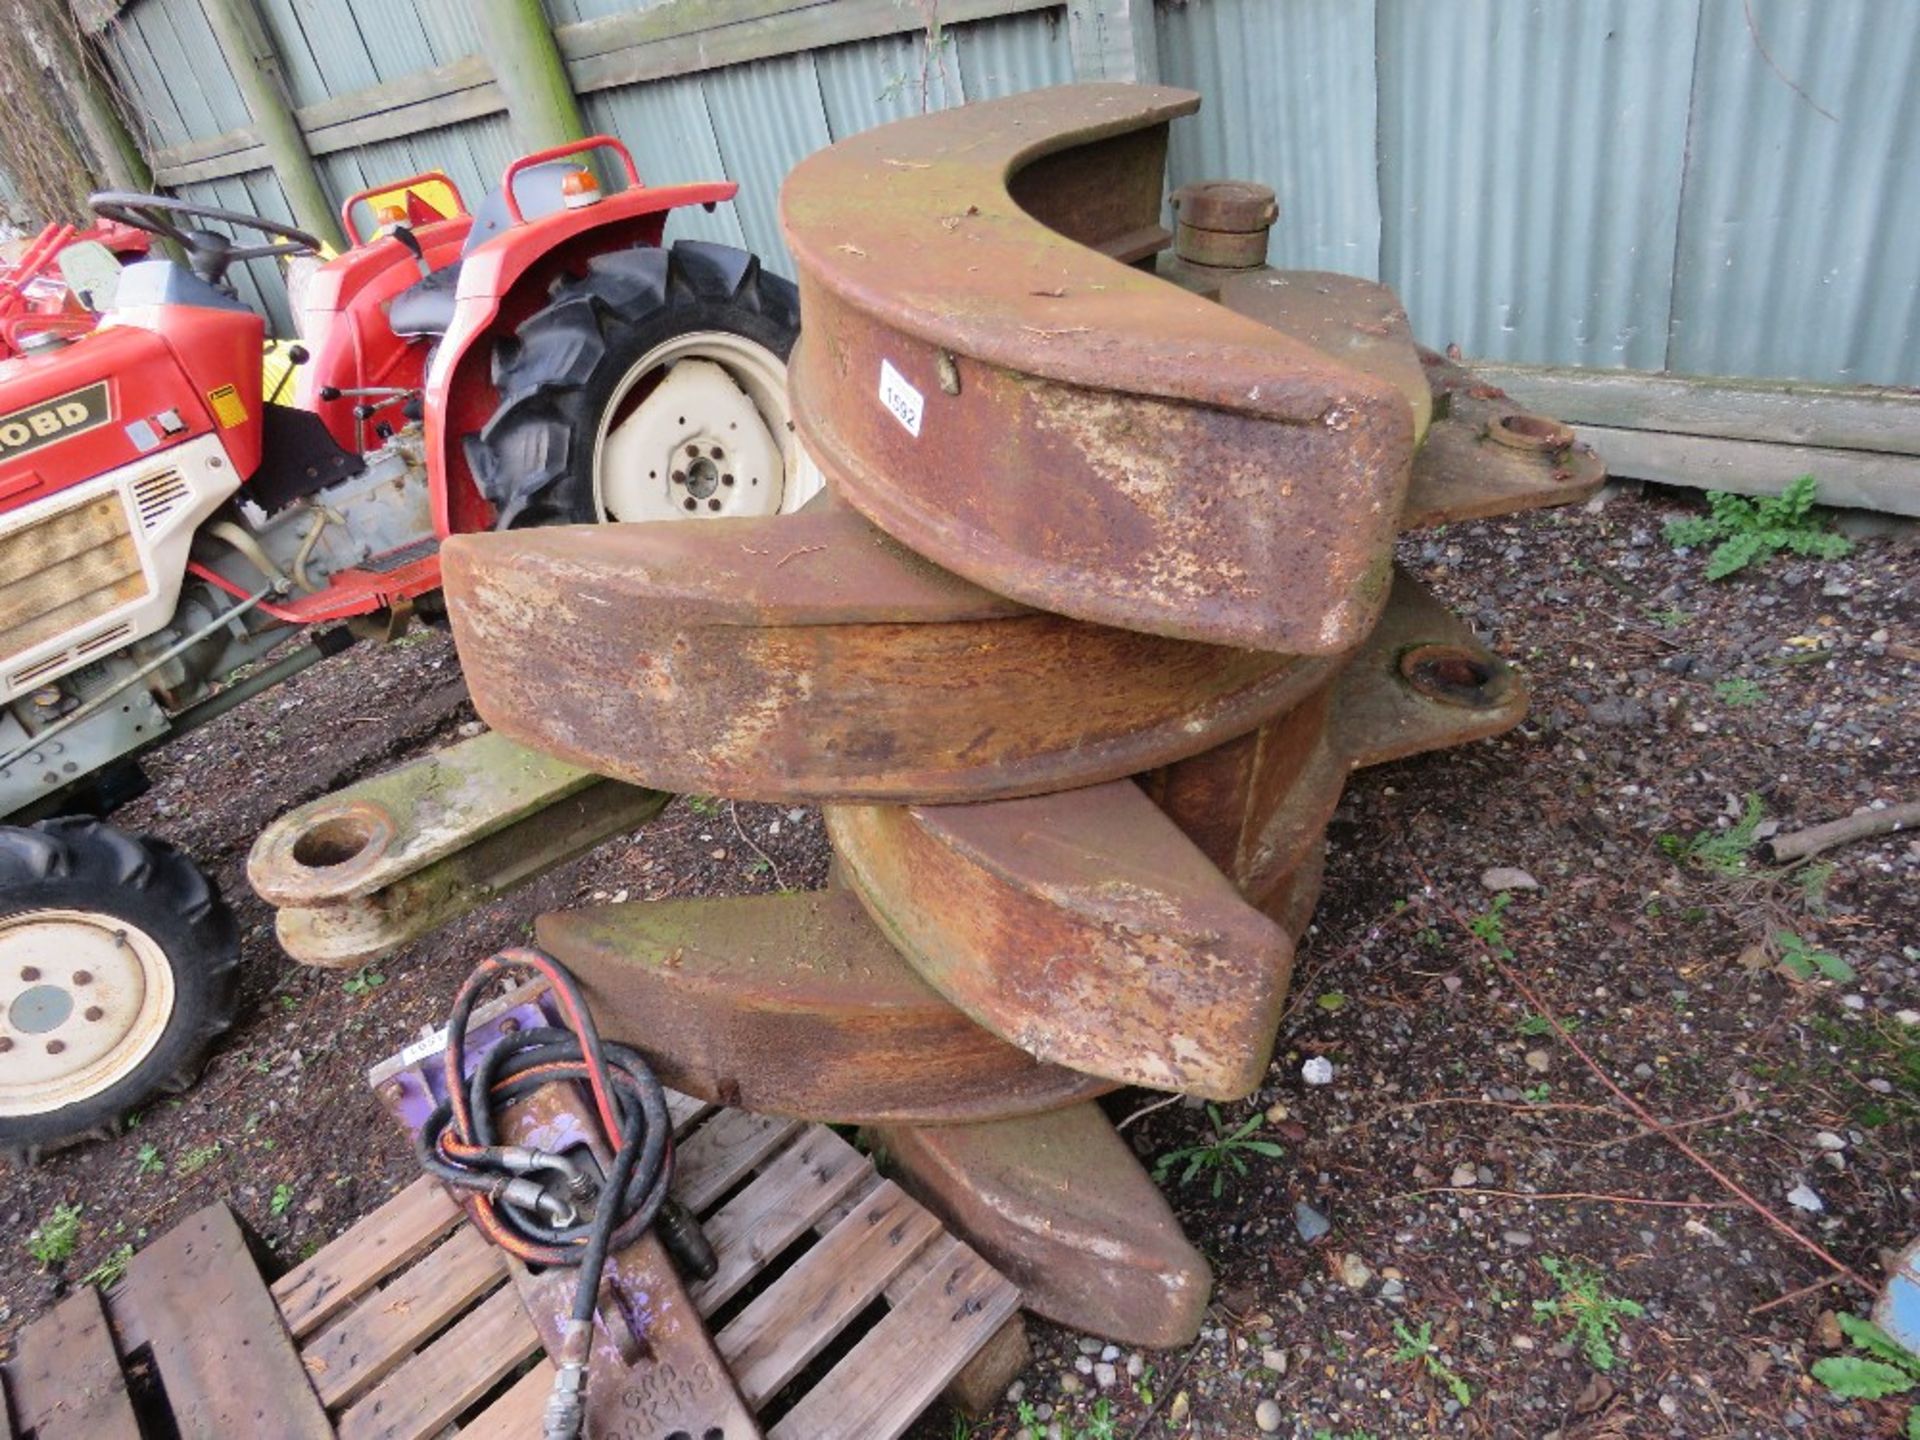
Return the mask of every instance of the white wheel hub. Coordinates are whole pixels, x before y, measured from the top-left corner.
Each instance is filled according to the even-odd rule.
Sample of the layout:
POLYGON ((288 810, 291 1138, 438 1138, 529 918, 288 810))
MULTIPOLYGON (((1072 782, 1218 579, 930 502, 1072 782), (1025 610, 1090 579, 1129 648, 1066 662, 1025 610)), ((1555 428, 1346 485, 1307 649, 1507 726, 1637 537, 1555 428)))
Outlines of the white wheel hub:
POLYGON ((175 980, 164 951, 147 933, 115 916, 99 912, 53 909, 25 912, 0 919, 0 1117, 41 1114, 83 1101, 111 1087, 139 1066, 158 1043, 175 1009, 175 980))
POLYGON ((813 493, 796 465, 783 362, 764 347, 726 331, 700 331, 680 336, 644 353, 616 387, 604 411, 596 444, 594 488, 597 515, 603 520, 626 521, 769 515, 793 510, 813 493), (653 385, 637 405, 628 407, 628 398, 646 381, 653 385))

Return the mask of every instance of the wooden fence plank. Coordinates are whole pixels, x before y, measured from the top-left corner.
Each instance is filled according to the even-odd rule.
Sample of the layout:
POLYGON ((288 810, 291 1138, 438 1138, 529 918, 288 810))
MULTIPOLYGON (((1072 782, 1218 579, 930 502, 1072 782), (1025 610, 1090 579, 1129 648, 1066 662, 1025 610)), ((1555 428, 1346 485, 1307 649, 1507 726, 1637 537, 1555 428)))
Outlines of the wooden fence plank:
POLYGON ((294 1338, 302 1340, 345 1309, 353 1300, 420 1255, 460 1220, 463 1213, 437 1182, 423 1176, 314 1256, 275 1282, 270 1289, 294 1338))
POLYGON ((126 1282, 143 1324, 180 1434, 222 1438, 270 1434, 290 1440, 331 1440, 332 1430, 235 1218, 224 1202, 200 1210, 132 1258, 126 1282))
POLYGON ((1468 360, 1473 373, 1499 386, 1531 408, 1572 424, 1828 448, 1920 456, 1920 390, 1600 370, 1468 360))
POLYGON ((893 1278, 942 1232, 938 1221, 891 1182, 886 1182, 722 1330, 715 1341, 748 1404, 757 1409, 798 1373, 842 1327, 881 1294, 893 1278))
POLYGON ((515 1288, 507 1285, 338 1418, 339 1440, 414 1440, 436 1434, 509 1372, 539 1349, 540 1340, 515 1288))
POLYGON ((1814 475, 1819 503, 1920 517, 1920 458, 1852 450, 1826 449, 1579 424, 1578 435, 1596 448, 1611 474, 1686 487, 1775 496, 1800 475, 1814 475))
POLYGON ((353 1399, 407 1360, 421 1341, 430 1336, 508 1276, 504 1255, 474 1228, 462 1225, 443 1245, 381 1289, 371 1292, 351 1311, 308 1343, 301 1356, 323 1403, 331 1410, 353 1399))
POLYGON ((141 1440, 104 1310, 96 1290, 86 1286, 69 1296, 49 1315, 29 1326, 20 1337, 17 1356, 6 1367, 20 1429, 42 1440, 141 1440))
POLYGON ((1014 1286, 965 1245, 948 1239, 941 1264, 768 1432, 768 1440, 891 1440, 903 1433, 968 1360, 1018 1310, 1019 1296, 1014 1286))
MULTIPOLYGON (((917 10, 886 0, 668 0, 633 12, 559 27, 555 32, 574 90, 580 94, 915 30, 925 23, 917 10)), ((295 112, 311 153, 318 156, 506 111, 506 99, 483 56, 472 56, 302 107, 295 112)), ((150 158, 159 183, 180 185, 267 169, 270 161, 255 129, 246 127, 155 151, 150 158)), ((1059 0, 943 0, 940 19, 947 26, 1053 8, 1059 0)))
MULTIPOLYGON (((635 14, 563 27, 556 34, 575 90, 583 94, 921 29, 925 21, 919 12, 887 0, 818 0, 798 8, 760 6, 766 13, 719 26, 664 35, 652 34, 645 22, 660 6, 635 14), (620 46, 615 40, 622 33, 647 37, 620 46), (580 33, 586 26, 605 27, 590 35, 580 33)), ((1048 0, 945 0, 939 13, 942 27, 1054 7, 1048 0)), ((702 13, 711 7, 682 0, 682 14, 702 13)))

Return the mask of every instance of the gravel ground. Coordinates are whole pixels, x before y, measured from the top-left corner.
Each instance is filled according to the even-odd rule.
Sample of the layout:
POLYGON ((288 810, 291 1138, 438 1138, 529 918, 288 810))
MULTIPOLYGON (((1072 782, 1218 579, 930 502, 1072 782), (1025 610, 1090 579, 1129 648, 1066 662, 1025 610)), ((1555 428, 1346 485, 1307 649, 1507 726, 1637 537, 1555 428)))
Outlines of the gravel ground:
MULTIPOLYGON (((1251 1437, 1860 1437, 1904 1434, 1904 1403, 1839 1401, 1808 1374, 1839 1340, 1833 1312, 1864 1309, 1870 1294, 1844 1282, 1817 1289, 1825 1266, 1623 1108, 1574 1047, 1790 1229, 1872 1281, 1915 1230, 1920 1128, 1920 842, 1905 834, 1856 843, 1788 872, 1769 868, 1737 841, 1920 794, 1920 554, 1911 527, 1878 526, 1842 561, 1779 559, 1720 583, 1659 538, 1662 521, 1697 508, 1673 495, 1610 493, 1590 507, 1409 536, 1402 557, 1527 674, 1535 702, 1527 724, 1499 740, 1360 773, 1333 824, 1327 884, 1267 1085, 1247 1102, 1210 1111, 1176 1102, 1138 1118, 1125 1131, 1149 1164, 1255 1121, 1263 1147, 1164 1181, 1186 1227, 1217 1268, 1216 1300, 1200 1342, 1184 1353, 1138 1354, 1034 1323, 1036 1357, 1014 1398, 970 1429, 937 1411, 914 1435, 1011 1437, 1025 1424, 1075 1440, 1138 1436, 1251 1437), (1780 963, 1801 953, 1836 957, 1835 978, 1795 979, 1780 963), (1331 1064, 1331 1084, 1303 1080, 1308 1060, 1331 1064)), ((244 1017, 194 1091, 151 1107, 127 1134, 0 1177, 0 1337, 39 1313, 80 1277, 214 1198, 230 1201, 283 1263, 310 1252, 411 1178, 414 1162, 363 1086, 364 1069, 437 1019, 471 961, 525 935, 535 912, 589 898, 722 894, 824 883, 826 845, 811 811, 679 802, 660 820, 357 978, 304 970, 283 958, 240 869, 259 826, 290 806, 449 739, 470 721, 450 644, 434 634, 327 662, 159 757, 153 790, 119 818, 185 845, 219 878, 247 932, 244 1017), (48 1269, 28 1257, 26 1235, 61 1202, 83 1206, 72 1256, 48 1269)), ((1114 1096, 1116 1119, 1152 1097, 1114 1096)))

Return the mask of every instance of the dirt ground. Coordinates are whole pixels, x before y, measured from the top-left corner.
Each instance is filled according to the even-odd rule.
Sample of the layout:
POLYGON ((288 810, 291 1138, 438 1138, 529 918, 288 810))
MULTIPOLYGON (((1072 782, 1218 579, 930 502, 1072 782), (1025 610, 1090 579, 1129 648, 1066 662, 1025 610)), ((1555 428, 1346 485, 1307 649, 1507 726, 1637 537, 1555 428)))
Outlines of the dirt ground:
MULTIPOLYGON (((1660 539, 1661 522, 1692 507, 1676 496, 1611 493, 1592 507, 1408 536, 1402 556, 1529 678, 1532 717, 1507 738, 1358 774, 1334 823, 1326 889, 1266 1088, 1217 1114, 1176 1101, 1134 1119, 1125 1131, 1148 1163, 1240 1131, 1262 1146, 1177 1160, 1164 1183, 1189 1232, 1217 1268, 1216 1300, 1199 1343, 1183 1353, 1137 1354, 1035 1323, 1036 1360, 1004 1407, 971 1428, 937 1411, 915 1436, 1189 1436, 1361 1440, 1394 1437, 1861 1437, 1905 1434, 1905 1403, 1834 1399, 1808 1373, 1839 1340, 1830 1311, 1863 1310, 1870 1294, 1843 1282, 1814 1291, 1826 1268, 1619 1105, 1574 1046, 1780 1221, 1874 1283, 1920 1222, 1920 841, 1906 834, 1857 843, 1786 871, 1738 844, 1775 823, 1786 830, 1920 795, 1920 549, 1910 528, 1864 537, 1843 561, 1779 559, 1720 583, 1660 539), (1837 978, 1794 979, 1779 962, 1817 952, 1837 978), (1534 887, 1492 893, 1495 867, 1524 871, 1534 887), (1330 1084, 1304 1081, 1307 1060, 1332 1062, 1330 1084)), ((117 818, 180 843, 216 875, 246 932, 243 1016, 194 1090, 150 1107, 125 1134, 0 1178, 0 1339, 77 1281, 214 1198, 226 1198, 287 1264, 314 1250, 415 1175, 414 1161, 363 1085, 365 1069, 437 1021, 471 961, 527 936, 535 912, 589 898, 729 894, 824 883, 825 843, 813 812, 677 802, 659 821, 357 977, 304 970, 282 956, 241 868, 258 828, 288 807, 449 739, 472 718, 446 638, 431 633, 328 661, 157 758, 152 791, 117 818), (49 1271, 28 1256, 27 1233, 60 1202, 83 1206, 73 1255, 49 1271)), ((1116 1119, 1155 1097, 1115 1096, 1116 1119)))

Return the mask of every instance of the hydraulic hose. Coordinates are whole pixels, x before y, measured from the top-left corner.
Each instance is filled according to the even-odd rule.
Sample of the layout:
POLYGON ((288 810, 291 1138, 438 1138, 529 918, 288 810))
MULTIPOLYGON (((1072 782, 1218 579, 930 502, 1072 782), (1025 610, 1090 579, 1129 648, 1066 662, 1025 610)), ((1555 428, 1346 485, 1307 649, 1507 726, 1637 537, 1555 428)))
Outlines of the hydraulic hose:
MULTIPOLYGON (((634 1242, 662 1215, 673 1170, 671 1125, 663 1089, 642 1056, 627 1046, 602 1041, 569 971, 550 957, 532 948, 515 948, 485 959, 464 982, 451 1008, 444 1059, 447 1100, 430 1115, 418 1135, 418 1155, 426 1171, 466 1194, 473 1222, 492 1242, 531 1265, 579 1267, 574 1305, 566 1323, 544 1424, 547 1440, 570 1440, 581 1433, 593 1320, 602 1273, 609 1253, 634 1242), (498 1112, 548 1085, 585 1082, 614 1158, 598 1182, 572 1157, 499 1142, 498 1112), (547 981, 561 1009, 567 1028, 534 1027, 503 1036, 465 1077, 465 1034, 474 1006, 492 982, 517 967, 534 969, 547 981), (591 1199, 591 1215, 578 1213, 591 1199)), ((690 1224, 663 1225, 663 1238, 685 1245, 690 1224)), ((690 1258, 694 1269, 711 1271, 711 1253, 700 1243, 690 1258)))

